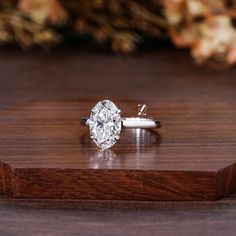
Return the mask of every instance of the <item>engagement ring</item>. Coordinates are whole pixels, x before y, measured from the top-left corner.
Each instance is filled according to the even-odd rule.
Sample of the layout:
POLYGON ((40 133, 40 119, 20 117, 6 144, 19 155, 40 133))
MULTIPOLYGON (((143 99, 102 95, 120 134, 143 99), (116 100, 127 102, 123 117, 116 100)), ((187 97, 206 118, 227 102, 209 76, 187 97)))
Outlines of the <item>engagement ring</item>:
POLYGON ((89 126, 90 132, 90 137, 99 148, 106 149, 112 147, 117 141, 120 137, 121 128, 143 128, 141 129, 147 128, 149 129, 158 128, 161 126, 160 121, 151 118, 133 117, 121 118, 121 112, 118 108, 112 101, 108 100, 102 100, 104 101, 99 101, 91 111, 90 118, 81 118, 81 124, 89 126))

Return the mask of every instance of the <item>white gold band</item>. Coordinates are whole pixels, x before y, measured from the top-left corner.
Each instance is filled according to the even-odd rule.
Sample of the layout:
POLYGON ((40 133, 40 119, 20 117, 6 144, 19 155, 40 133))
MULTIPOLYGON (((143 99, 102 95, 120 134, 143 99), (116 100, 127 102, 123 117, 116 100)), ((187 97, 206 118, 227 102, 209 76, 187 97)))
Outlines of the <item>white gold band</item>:
MULTIPOLYGON (((122 126, 126 128, 160 128, 161 126, 161 125, 160 121, 150 118, 132 117, 128 117, 130 118, 122 118, 122 126)), ((90 118, 81 118, 81 124, 83 125, 87 125, 87 120, 90 118)))

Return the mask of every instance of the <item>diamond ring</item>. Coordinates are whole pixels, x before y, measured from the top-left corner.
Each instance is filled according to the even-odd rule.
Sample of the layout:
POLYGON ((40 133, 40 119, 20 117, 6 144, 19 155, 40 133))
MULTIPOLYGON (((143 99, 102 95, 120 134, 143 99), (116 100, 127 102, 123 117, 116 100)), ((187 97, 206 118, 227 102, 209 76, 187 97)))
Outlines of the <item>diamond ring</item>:
POLYGON ((148 129, 157 128, 161 127, 160 121, 150 118, 133 117, 127 118, 121 118, 121 112, 118 108, 112 101, 108 100, 104 100, 98 102, 91 111, 90 118, 81 118, 81 124, 85 125, 89 125, 90 133, 91 138, 98 147, 105 149, 112 147, 117 141, 120 137, 121 127, 129 128, 150 128, 148 129))

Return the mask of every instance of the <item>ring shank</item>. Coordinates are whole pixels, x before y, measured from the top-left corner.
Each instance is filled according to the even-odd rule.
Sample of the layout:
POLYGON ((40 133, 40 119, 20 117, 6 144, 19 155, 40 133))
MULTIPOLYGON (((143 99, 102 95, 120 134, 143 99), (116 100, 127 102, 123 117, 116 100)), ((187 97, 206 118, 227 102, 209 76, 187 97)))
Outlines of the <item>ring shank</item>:
POLYGON ((129 117, 131 118, 122 118, 122 125, 127 128, 159 128, 160 126, 160 121, 150 118, 145 118, 133 117, 135 118, 129 117))
MULTIPOLYGON (((132 117, 128 117, 126 118, 122 118, 122 126, 126 128, 160 128, 161 126, 161 122, 158 120, 150 118, 132 117)), ((81 118, 81 124, 83 125, 87 125, 87 122, 89 118, 85 117, 81 118)))

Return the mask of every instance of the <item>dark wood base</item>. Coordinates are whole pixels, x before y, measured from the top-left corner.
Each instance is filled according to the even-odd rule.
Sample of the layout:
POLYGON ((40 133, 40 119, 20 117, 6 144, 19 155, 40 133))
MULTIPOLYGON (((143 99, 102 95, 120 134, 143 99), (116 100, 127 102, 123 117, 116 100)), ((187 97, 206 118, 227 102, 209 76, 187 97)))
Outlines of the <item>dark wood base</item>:
MULTIPOLYGON (((179 101, 142 101, 148 105, 150 116, 159 118, 163 124, 162 128, 158 130, 143 130, 127 129, 122 131, 120 141, 110 150, 102 151, 93 144, 89 137, 88 128, 80 125, 80 117, 88 115, 96 100, 82 100, 81 101, 33 102, 1 112, 0 119, 0 157, 1 163, 0 180, 0 190, 14 197, 69 199, 141 200, 214 200, 232 193, 236 188, 236 148, 234 144, 236 140, 236 109, 230 105, 217 103, 210 101, 203 104, 193 101, 183 103, 179 101)), ((114 101, 122 111, 123 116, 132 116, 136 114, 137 105, 140 101, 115 100, 114 101)))

